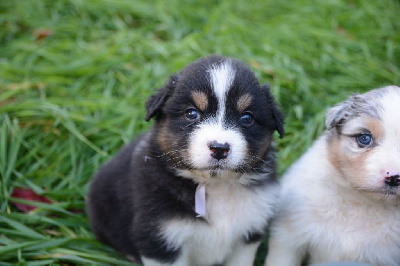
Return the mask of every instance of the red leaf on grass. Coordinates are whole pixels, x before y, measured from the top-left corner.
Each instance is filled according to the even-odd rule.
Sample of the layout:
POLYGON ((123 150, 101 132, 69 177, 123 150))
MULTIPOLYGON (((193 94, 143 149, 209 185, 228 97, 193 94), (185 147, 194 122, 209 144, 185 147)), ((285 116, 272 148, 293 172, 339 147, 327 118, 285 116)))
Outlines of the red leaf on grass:
POLYGON ((44 39, 48 37, 49 36, 53 35, 53 30, 49 29, 34 29, 32 33, 32 34, 35 38, 36 41, 39 41, 44 39))
MULTIPOLYGON (((45 197, 37 194, 32 190, 28 188, 14 188, 14 190, 10 197, 14 198, 21 199, 30 201, 47 203, 51 203, 51 201, 45 197)), ((11 200, 10 201, 11 203, 17 207, 17 209, 25 213, 29 212, 37 208, 37 207, 26 204, 18 203, 11 200)))
POLYGON ((75 209, 68 209, 68 211, 75 214, 80 214, 85 212, 83 210, 75 209))

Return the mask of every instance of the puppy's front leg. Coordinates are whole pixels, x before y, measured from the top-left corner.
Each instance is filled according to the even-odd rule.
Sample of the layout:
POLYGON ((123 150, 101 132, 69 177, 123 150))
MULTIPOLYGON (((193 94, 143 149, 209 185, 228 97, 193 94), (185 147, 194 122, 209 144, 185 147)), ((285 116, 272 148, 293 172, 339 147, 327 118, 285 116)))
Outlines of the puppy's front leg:
MULTIPOLYGON (((300 266, 305 255, 306 247, 296 247, 291 243, 284 243, 280 241, 273 236, 269 242, 269 248, 268 252, 264 266, 300 266)), ((297 241, 294 238, 293 241, 297 241)))
POLYGON ((236 245, 236 247, 233 251, 231 256, 227 259, 226 266, 235 266, 239 265, 244 266, 249 266, 253 265, 258 247, 260 243, 260 241, 255 242, 251 243, 247 243, 241 242, 240 244, 236 245))
POLYGON ((163 263, 159 261, 153 259, 147 258, 142 256, 141 259, 143 263, 144 266, 186 266, 191 265, 190 261, 189 261, 187 252, 183 252, 177 259, 177 260, 172 263, 163 263))

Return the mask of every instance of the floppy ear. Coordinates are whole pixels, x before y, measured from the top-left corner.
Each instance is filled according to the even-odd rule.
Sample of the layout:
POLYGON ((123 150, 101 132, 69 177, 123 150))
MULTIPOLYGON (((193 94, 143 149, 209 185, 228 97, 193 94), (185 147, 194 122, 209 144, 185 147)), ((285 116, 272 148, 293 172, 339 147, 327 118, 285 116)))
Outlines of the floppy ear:
POLYGON ((159 90, 156 94, 150 96, 146 103, 146 106, 147 114, 144 120, 148 121, 152 118, 157 115, 157 114, 162 108, 167 99, 168 99, 173 92, 174 89, 177 83, 178 77, 177 75, 172 75, 169 79, 165 86, 159 90))
POLYGON ((325 124, 325 125, 327 129, 331 129, 337 126, 341 120, 342 122, 343 118, 344 120, 346 107, 344 104, 340 104, 329 109, 326 115, 325 124))
POLYGON ((284 138, 284 117, 278 105, 275 101, 273 97, 270 92, 270 88, 268 85, 264 85, 262 86, 261 87, 263 91, 264 91, 266 95, 267 103, 271 108, 275 124, 275 129, 278 131, 280 138, 284 138))
POLYGON ((276 104, 275 104, 272 109, 275 120, 276 130, 278 131, 280 139, 284 137, 284 117, 282 113, 278 108, 276 104))
POLYGON ((328 130, 334 128, 334 127, 342 125, 343 122, 353 115, 354 115, 354 105, 356 105, 357 101, 362 101, 362 95, 358 94, 353 94, 348 100, 344 101, 333 107, 329 109, 326 115, 325 124, 325 125, 328 130))

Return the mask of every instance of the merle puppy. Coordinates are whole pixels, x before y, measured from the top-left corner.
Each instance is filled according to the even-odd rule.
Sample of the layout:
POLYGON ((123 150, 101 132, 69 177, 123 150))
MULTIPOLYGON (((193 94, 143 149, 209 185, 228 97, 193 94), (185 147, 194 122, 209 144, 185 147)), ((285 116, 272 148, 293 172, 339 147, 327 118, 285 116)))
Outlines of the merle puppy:
POLYGON ((361 94, 354 94, 328 111, 326 118, 326 131, 298 161, 294 163, 282 177, 282 187, 277 214, 272 224, 269 242, 269 252, 265 266, 299 266, 305 263, 315 265, 337 262, 337 266, 342 261, 375 265, 396 266, 400 265, 400 96, 400 86, 387 86, 361 94))
POLYGON ((124 148, 110 161, 100 169, 90 186, 87 207, 92 229, 99 240, 111 246, 129 258, 136 258, 146 265, 252 265, 257 248, 275 208, 279 187, 274 173, 276 169, 273 133, 276 129, 283 137, 283 118, 267 86, 260 85, 252 71, 239 61, 219 56, 211 56, 192 63, 176 75, 171 76, 167 84, 147 101, 147 121, 154 117, 155 121, 151 130, 124 148))

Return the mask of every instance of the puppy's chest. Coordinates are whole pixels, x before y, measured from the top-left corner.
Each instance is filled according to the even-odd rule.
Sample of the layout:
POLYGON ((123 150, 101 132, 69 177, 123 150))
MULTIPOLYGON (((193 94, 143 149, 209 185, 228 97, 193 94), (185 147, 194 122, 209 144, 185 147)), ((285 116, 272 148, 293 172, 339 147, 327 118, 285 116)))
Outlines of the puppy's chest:
MULTIPOLYGON (((357 259, 353 256, 360 256, 369 260, 369 262, 374 263, 385 261, 385 265, 392 265, 393 260, 400 260, 400 222, 400 210, 392 206, 388 208, 381 206, 367 204, 364 202, 351 199, 333 203, 319 213, 324 213, 314 225, 314 232, 321 232, 322 235, 314 235, 315 241, 319 245, 313 245, 316 250, 322 250, 319 252, 311 252, 311 253, 340 258, 344 260, 352 260, 357 259), (326 229, 315 230, 323 224, 326 229)), ((316 257, 313 262, 319 262, 316 257)))
POLYGON ((324 210, 319 205, 321 212, 319 213, 324 213, 321 218, 326 220, 324 221, 331 224, 332 228, 336 228, 337 231, 351 233, 355 234, 359 233, 363 235, 367 233, 372 236, 376 234, 381 236, 383 232, 391 233, 400 235, 400 208, 394 206, 386 206, 378 203, 374 204, 370 204, 363 200, 361 200, 356 197, 345 197, 345 196, 332 201, 329 204, 325 204, 326 209, 324 210))
POLYGON ((221 183, 223 184, 214 184, 206 186, 206 219, 211 228, 228 228, 230 224, 232 232, 237 228, 238 230, 243 229, 251 225, 257 228, 264 225, 270 214, 268 209, 270 209, 275 200, 272 188, 262 190, 250 189, 240 186, 228 185, 221 183))
POLYGON ((217 183, 215 184, 210 184, 206 186, 206 214, 205 221, 199 217, 197 221, 189 220, 170 220, 164 224, 164 235, 169 243, 173 243, 173 246, 179 247, 183 246, 189 253, 204 254, 199 260, 209 258, 211 263, 215 263, 212 258, 220 258, 229 254, 238 242, 244 243, 246 235, 253 233, 263 233, 269 218, 272 214, 275 203, 276 195, 276 188, 272 187, 261 190, 253 190, 239 186, 235 186, 217 183))

